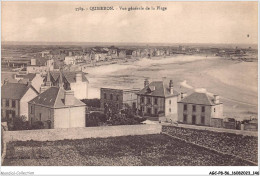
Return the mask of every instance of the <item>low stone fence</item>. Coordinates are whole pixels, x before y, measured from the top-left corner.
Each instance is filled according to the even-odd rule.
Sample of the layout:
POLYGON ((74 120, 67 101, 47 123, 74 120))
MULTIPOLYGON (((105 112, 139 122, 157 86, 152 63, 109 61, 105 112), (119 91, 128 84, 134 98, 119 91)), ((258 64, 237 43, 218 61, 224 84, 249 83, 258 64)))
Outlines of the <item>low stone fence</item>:
POLYGON ((258 131, 258 124, 254 123, 247 123, 249 124, 244 124, 244 130, 253 131, 258 131))
POLYGON ((162 126, 160 125, 124 125, 120 126, 106 126, 92 127, 78 128, 56 129, 31 130, 17 131, 4 131, 4 140, 5 142, 16 141, 27 141, 31 140, 36 141, 54 141, 68 139, 73 139, 96 138, 101 138, 121 136, 136 135, 155 134, 159 134, 162 130, 162 126))
POLYGON ((216 131, 220 129, 209 129, 201 127, 194 128, 182 126, 162 126, 162 132, 168 134, 172 136, 186 141, 192 143, 209 148, 213 149, 222 153, 238 156, 243 159, 250 161, 257 164, 258 156, 258 137, 252 134, 255 133, 245 135, 233 133, 235 130, 231 130, 231 132, 225 131, 227 132, 220 131, 216 131))
POLYGON ((6 156, 6 142, 4 140, 4 133, 7 129, 7 123, 6 122, 2 122, 1 125, 1 166, 3 164, 5 156, 6 156))

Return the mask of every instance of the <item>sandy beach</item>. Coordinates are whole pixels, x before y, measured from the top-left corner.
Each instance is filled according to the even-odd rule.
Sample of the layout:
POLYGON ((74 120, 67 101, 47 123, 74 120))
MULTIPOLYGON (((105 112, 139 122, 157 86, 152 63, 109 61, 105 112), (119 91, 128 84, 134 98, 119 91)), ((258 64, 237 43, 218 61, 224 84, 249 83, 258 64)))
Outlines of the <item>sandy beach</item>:
POLYGON ((240 118, 253 116, 257 118, 257 62, 245 62, 228 60, 223 58, 216 57, 194 56, 182 56, 184 55, 167 58, 158 58, 148 59, 144 58, 137 61, 118 64, 106 65, 88 68, 84 71, 88 73, 88 78, 90 82, 89 98, 100 98, 100 93, 99 89, 102 87, 119 88, 143 88, 143 84, 144 78, 148 77, 152 81, 165 79, 165 81, 172 79, 176 90, 189 93, 193 91, 205 91, 211 94, 219 94, 224 105, 224 116, 231 117, 240 118))

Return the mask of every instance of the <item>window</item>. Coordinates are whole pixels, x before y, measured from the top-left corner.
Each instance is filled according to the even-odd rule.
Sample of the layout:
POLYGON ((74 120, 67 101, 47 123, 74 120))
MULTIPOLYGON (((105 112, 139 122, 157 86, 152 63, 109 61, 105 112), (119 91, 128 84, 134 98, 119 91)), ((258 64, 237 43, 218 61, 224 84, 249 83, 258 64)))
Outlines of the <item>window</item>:
POLYGON ((151 100, 150 102, 150 98, 147 98, 147 103, 150 104, 151 100))
POLYGON ((15 111, 11 110, 12 117, 15 117, 15 111))
POLYGON ((51 119, 51 110, 49 110, 49 119, 51 119))
POLYGON ((194 114, 192 117, 192 124, 196 124, 196 116, 194 114))
POLYGON ((201 124, 205 124, 205 117, 203 116, 201 116, 201 124))
POLYGON ((171 104, 171 100, 169 100, 169 104, 171 104))
POLYGON ((9 107, 9 99, 6 99, 6 107, 9 107))
POLYGON ((171 108, 169 108, 169 112, 171 112, 171 108))
POLYGON ((193 112, 196 112, 196 105, 191 106, 193 107, 193 112))
POLYGON ((151 108, 147 108, 147 113, 150 114, 151 114, 151 108))
POLYGON ((117 102, 119 99, 119 95, 117 95, 116 98, 117 102))
POLYGON ((31 106, 30 111, 31 114, 33 114, 33 106, 31 106))
POLYGON ((12 100, 12 107, 15 108, 15 104, 16 104, 15 100, 12 100))
POLYGON ((41 121, 41 113, 39 113, 39 121, 41 121))
POLYGON ((7 119, 9 116, 9 110, 6 110, 5 112, 6 114, 7 119))
POLYGON ((104 95, 104 99, 108 98, 107 97, 105 92, 104 95))
POLYGON ((206 107, 202 106, 202 112, 205 112, 205 108, 206 107))
POLYGON ((187 123, 187 115, 185 114, 183 114, 183 122, 186 123, 187 123))
POLYGON ((144 103, 144 97, 141 97, 141 102, 144 103))
POLYGON ((214 111, 215 113, 215 109, 214 107, 214 111))
POLYGON ((184 104, 184 111, 188 110, 187 109, 187 104, 184 104))
POLYGON ((158 114, 158 109, 156 107, 154 110, 154 114, 158 114))
POLYGON ((110 100, 113 100, 113 96, 114 95, 110 94, 110 100))
POLYGON ((158 99, 156 97, 154 100, 154 104, 157 105, 158 101, 158 99))

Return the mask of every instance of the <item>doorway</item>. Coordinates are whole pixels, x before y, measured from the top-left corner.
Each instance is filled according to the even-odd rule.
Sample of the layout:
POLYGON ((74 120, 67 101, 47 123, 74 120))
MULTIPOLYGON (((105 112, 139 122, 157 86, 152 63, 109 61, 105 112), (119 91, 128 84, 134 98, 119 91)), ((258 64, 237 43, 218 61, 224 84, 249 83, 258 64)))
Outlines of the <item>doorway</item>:
POLYGON ((196 124, 196 116, 194 114, 192 117, 192 124, 196 124))
POLYGON ((151 112, 151 108, 147 108, 147 112, 150 116, 151 112))

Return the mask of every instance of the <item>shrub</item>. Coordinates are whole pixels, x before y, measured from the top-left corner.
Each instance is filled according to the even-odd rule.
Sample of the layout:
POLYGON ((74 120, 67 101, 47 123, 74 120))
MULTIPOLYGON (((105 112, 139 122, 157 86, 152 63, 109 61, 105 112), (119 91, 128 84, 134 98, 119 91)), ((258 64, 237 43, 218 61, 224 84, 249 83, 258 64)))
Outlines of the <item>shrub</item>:
POLYGON ((87 105, 89 107, 93 107, 100 108, 100 99, 94 98, 96 99, 82 99, 81 101, 87 105))
POLYGON ((89 114, 87 118, 86 119, 86 127, 97 126, 98 126, 102 123, 105 123, 107 121, 106 116, 105 114, 98 112, 94 112, 90 114, 89 114))
POLYGON ((32 129, 44 129, 44 125, 42 121, 37 121, 32 124, 32 129))
POLYGON ((109 122, 113 125, 132 125, 139 124, 144 121, 147 119, 145 118, 140 118, 136 116, 135 116, 132 118, 127 117, 127 115, 123 114, 117 114, 115 115, 111 118, 109 122))
POLYGON ((8 129, 11 130, 15 131, 24 130, 29 130, 30 128, 29 122, 25 120, 28 119, 24 116, 20 116, 16 117, 7 119, 8 129))

